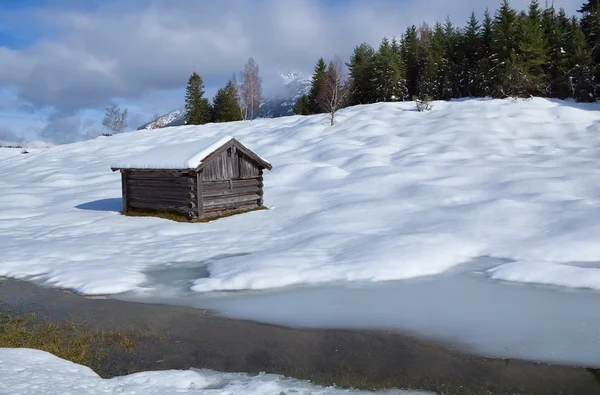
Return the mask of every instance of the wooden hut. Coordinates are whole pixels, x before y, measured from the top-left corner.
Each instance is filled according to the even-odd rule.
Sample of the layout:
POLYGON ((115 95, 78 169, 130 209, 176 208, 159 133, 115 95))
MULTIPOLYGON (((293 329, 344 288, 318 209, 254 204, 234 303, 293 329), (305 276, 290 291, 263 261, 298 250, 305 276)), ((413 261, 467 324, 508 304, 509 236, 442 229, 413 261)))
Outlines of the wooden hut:
POLYGON ((254 209, 263 206, 263 170, 272 168, 271 164, 230 136, 212 142, 205 140, 187 143, 166 145, 126 159, 122 162, 111 165, 112 171, 121 171, 123 207, 124 214, 131 210, 170 212, 185 214, 189 219, 210 217, 233 211, 254 209))

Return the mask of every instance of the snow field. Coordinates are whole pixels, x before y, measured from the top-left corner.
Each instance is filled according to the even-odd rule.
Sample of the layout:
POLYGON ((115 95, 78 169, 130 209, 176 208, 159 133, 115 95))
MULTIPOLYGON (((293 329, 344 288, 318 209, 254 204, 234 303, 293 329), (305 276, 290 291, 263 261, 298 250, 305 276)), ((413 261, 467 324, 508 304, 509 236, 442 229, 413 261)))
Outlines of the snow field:
POLYGON ((363 395, 370 394, 393 395, 417 395, 422 393, 394 390, 377 392, 350 391, 333 388, 319 387, 306 382, 268 374, 252 375, 233 373, 221 373, 209 370, 195 370, 179 371, 175 370, 144 372, 104 380, 87 367, 69 362, 42 351, 29 349, 0 349, 0 394, 27 395, 31 394, 42 395, 93 395, 114 394, 133 395, 137 394, 152 395, 169 395, 182 394, 211 395, 223 394, 234 395, 339 395, 346 394, 363 395))
POLYGON ((209 277, 189 279, 193 291, 256 289, 344 281, 386 281, 438 274, 483 255, 512 260, 487 272, 492 279, 600 289, 600 171, 597 159, 600 155, 600 107, 542 99, 522 101, 500 100, 470 100, 434 103, 432 112, 414 112, 414 103, 385 103, 349 108, 339 112, 337 125, 328 127, 324 116, 290 117, 243 122, 140 131, 47 149, 23 155, 0 155, 0 203, 0 275, 35 280, 89 294, 117 293, 146 287, 146 271, 154 267, 193 261, 207 265, 209 277), (231 135, 273 164, 273 170, 265 172, 265 202, 270 210, 239 215, 204 224, 175 223, 155 218, 134 218, 118 215, 121 205, 120 174, 110 172, 110 165, 168 145, 219 139, 231 135))

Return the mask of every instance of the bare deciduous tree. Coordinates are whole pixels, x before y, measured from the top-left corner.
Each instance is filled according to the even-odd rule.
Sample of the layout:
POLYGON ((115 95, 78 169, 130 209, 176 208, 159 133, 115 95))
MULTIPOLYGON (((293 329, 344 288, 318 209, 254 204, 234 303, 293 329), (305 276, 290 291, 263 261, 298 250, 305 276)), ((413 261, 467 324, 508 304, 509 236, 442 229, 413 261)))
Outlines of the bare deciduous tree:
POLYGON ((114 134, 122 133, 127 125, 127 119, 128 111, 127 109, 121 110, 119 106, 115 104, 113 106, 106 108, 105 112, 105 116, 103 121, 103 125, 110 130, 114 134))
POLYGON ((348 81, 340 58, 336 56, 334 60, 330 62, 322 82, 322 86, 317 100, 319 105, 324 111, 328 113, 331 126, 335 124, 335 113, 346 104, 350 90, 348 81))
POLYGON ((245 116, 240 94, 241 88, 241 87, 237 80, 236 73, 233 73, 232 76, 231 81, 235 90, 235 99, 238 104, 240 112, 241 118, 241 119, 245 119, 245 116))
POLYGON ((258 113, 260 106, 262 94, 262 82, 259 73, 259 66, 251 56, 242 71, 241 92, 241 97, 244 108, 244 119, 253 119, 258 113))

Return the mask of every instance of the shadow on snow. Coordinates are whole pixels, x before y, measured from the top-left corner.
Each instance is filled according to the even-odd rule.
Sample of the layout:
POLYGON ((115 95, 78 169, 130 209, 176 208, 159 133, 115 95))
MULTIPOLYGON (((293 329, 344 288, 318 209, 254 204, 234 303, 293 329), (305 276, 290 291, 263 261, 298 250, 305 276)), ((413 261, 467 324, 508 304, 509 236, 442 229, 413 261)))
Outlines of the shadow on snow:
POLYGON ((107 199, 102 199, 85 203, 75 206, 75 208, 83 210, 94 211, 119 212, 121 212, 122 208, 122 198, 109 198, 107 199))

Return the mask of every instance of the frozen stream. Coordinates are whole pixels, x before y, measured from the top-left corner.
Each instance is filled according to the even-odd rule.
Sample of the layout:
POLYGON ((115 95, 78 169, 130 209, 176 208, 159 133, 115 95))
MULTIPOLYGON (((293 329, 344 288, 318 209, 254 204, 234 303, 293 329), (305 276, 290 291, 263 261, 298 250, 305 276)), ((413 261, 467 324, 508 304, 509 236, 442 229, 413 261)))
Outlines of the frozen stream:
POLYGON ((490 280, 484 273, 485 269, 503 263, 496 259, 481 258, 444 274, 404 281, 372 283, 343 283, 314 287, 308 286, 265 291, 253 291, 197 293, 188 290, 192 280, 207 275, 206 266, 191 263, 183 265, 179 264, 146 273, 149 280, 146 291, 118 295, 119 299, 212 309, 222 316, 296 327, 321 328, 376 329, 409 332, 439 340, 449 341, 465 350, 488 356, 525 359, 600 367, 600 293, 586 290, 569 290, 552 287, 503 283, 490 280))

